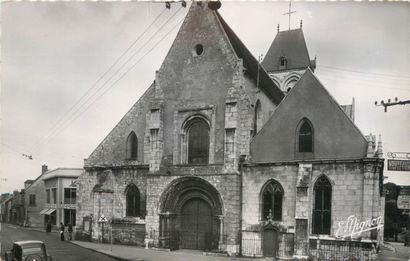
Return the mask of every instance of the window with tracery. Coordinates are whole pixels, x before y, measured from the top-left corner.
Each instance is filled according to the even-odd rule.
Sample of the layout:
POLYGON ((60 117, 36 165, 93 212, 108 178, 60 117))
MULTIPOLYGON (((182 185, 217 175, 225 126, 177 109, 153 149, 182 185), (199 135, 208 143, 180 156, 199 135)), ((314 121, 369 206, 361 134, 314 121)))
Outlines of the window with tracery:
POLYGON ((308 120, 303 120, 303 121, 300 126, 298 133, 298 151, 301 152, 313 152, 313 129, 311 125, 308 120))
POLYGON ((283 194, 284 194, 282 186, 277 182, 272 180, 263 188, 262 195, 262 220, 264 220, 268 219, 269 214, 270 215, 272 216, 272 220, 282 220, 282 204, 283 194))
POLYGON ((323 176, 319 177, 314 186, 314 195, 312 225, 312 234, 325 234, 330 235, 331 221, 331 207, 332 189, 331 184, 327 177, 323 175, 323 176))

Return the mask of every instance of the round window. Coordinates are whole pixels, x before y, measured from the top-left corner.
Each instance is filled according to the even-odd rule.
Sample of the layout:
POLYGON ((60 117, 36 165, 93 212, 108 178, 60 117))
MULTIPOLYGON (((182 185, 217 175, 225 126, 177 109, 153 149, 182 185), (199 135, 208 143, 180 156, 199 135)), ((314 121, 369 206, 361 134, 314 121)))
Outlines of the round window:
POLYGON ((198 56, 202 54, 203 52, 203 45, 201 44, 197 44, 195 47, 195 54, 198 56))

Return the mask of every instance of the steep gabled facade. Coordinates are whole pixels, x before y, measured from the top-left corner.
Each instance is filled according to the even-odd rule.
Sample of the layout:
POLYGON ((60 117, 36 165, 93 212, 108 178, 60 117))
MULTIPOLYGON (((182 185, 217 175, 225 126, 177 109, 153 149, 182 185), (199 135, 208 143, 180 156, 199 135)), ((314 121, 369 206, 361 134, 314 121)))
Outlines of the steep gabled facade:
MULTIPOLYGON (((320 254, 319 238, 339 245, 336 235, 337 223, 348 215, 359 215, 360 219, 372 218, 381 213, 380 177, 382 177, 382 160, 369 153, 368 142, 314 75, 301 30, 278 35, 274 42, 289 43, 302 51, 285 50, 287 62, 286 68, 277 67, 274 63, 280 56, 271 47, 261 66, 220 15, 218 2, 193 2, 181 27, 151 86, 86 160, 84 166, 85 172, 78 178, 77 225, 77 238, 107 242, 111 236, 101 223, 105 216, 111 222, 113 242, 117 243, 153 246, 172 250, 180 248, 223 251, 233 255, 295 257, 305 258, 320 254), (275 80, 276 73, 287 74, 292 70, 303 76, 284 98, 283 84, 275 80), (297 57, 303 57, 303 66, 298 66, 297 57), (322 202, 319 208, 317 197, 322 202)), ((374 239, 374 235, 363 234, 366 239, 374 239)))

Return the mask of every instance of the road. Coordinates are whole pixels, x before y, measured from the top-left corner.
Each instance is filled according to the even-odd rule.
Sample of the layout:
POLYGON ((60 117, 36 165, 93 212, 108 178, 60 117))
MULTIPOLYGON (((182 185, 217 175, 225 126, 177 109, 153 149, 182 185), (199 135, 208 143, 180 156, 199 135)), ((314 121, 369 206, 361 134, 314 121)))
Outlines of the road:
POLYGON ((108 261, 117 260, 110 257, 78 246, 65 241, 66 242, 59 241, 59 234, 54 232, 52 233, 48 233, 22 228, 21 227, 3 223, 0 223, 1 227, 0 228, 1 256, 4 260, 4 252, 10 250, 13 242, 23 240, 38 240, 42 241, 46 244, 47 252, 53 257, 53 261, 72 261, 85 260, 108 261))

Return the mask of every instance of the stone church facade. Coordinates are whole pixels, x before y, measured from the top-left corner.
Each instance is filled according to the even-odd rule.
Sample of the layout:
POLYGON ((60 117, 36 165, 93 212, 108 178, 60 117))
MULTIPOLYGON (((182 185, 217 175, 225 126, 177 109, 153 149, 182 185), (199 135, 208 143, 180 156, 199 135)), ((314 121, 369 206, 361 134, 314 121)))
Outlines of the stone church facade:
POLYGON ((226 252, 233 255, 292 257, 305 257, 327 253, 319 253, 323 245, 339 246, 356 242, 355 249, 371 249, 372 243, 377 243, 382 234, 376 230, 365 232, 348 240, 337 237, 338 224, 353 215, 362 221, 384 215, 381 190, 383 171, 381 142, 377 148, 374 139, 366 139, 313 73, 315 62, 310 60, 301 29, 278 33, 278 37, 286 37, 285 42, 300 41, 295 48, 281 48, 282 40, 275 39, 261 66, 217 11, 219 3, 193 2, 191 7, 162 65, 156 73, 154 82, 85 161, 84 172, 77 180, 77 236, 84 239, 171 249, 184 248, 226 252), (98 223, 101 216, 107 217, 111 224, 98 223), (297 82, 288 84, 297 75, 297 82))

